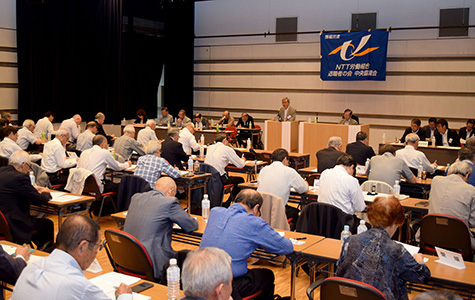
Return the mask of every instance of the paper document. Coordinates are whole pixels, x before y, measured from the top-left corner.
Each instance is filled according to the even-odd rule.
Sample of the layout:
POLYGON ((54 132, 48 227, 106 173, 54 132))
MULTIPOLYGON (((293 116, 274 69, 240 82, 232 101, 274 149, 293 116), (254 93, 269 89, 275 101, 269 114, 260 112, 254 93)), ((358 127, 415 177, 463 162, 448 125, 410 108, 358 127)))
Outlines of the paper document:
POLYGON ((130 166, 131 167, 125 169, 125 171, 134 171, 137 165, 133 164, 130 166))
MULTIPOLYGON (((251 160, 248 161, 247 162, 246 160, 245 165, 249 166, 250 165, 254 165, 255 161, 251 160)), ((257 161, 256 162, 257 165, 263 163, 263 161, 259 160, 257 161)))
MULTIPOLYGON (((381 193, 377 193, 377 195, 368 195, 368 192, 363 192, 364 196, 364 200, 368 202, 372 202, 374 201, 376 197, 383 196, 387 196, 390 194, 381 193)), ((409 196, 407 195, 400 194, 398 199, 401 200, 403 200, 409 198, 409 196)))
POLYGON ((69 195, 66 195, 68 194, 57 197, 53 197, 53 199, 51 201, 59 202, 62 203, 71 201, 83 198, 83 196, 69 195))
MULTIPOLYGON (((1 246, 6 253, 13 256, 15 253, 17 247, 8 245, 1 245, 1 246)), ((27 263, 30 264, 40 260, 45 257, 41 256, 35 255, 30 255, 30 258, 27 263)), ((29 251, 33 251, 35 250, 31 250, 29 251)))
MULTIPOLYGON (((120 285, 120 283, 124 283, 128 285, 131 285, 141 280, 139 278, 114 272, 110 272, 96 277, 89 280, 94 284, 102 290, 103 290, 106 295, 111 299, 115 300, 115 293, 116 287, 120 285)), ((151 297, 134 293, 133 294, 133 300, 139 299, 137 300, 145 299, 151 299, 151 297)))
POLYGON ((188 171, 184 171, 180 170, 181 177, 182 176, 187 175, 189 172, 188 171))
MULTIPOLYGON (((415 246, 407 244, 398 241, 394 241, 399 244, 400 244, 412 255, 419 253, 420 247, 415 246)), ((424 262, 427 262, 429 259, 425 257, 424 258, 424 262)))

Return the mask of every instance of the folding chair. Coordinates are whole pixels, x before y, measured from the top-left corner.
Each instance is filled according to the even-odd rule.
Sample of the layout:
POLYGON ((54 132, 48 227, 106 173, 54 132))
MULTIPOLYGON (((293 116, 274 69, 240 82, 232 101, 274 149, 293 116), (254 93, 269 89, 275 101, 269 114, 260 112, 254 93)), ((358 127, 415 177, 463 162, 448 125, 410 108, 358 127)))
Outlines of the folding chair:
MULTIPOLYGON (((118 211, 117 210, 116 206, 113 200, 113 196, 117 194, 115 192, 101 193, 99 187, 93 174, 91 174, 85 181, 83 192, 83 194, 95 196, 95 201, 100 202, 100 207, 97 220, 97 223, 99 223, 105 201, 107 200, 111 201, 114 208, 114 211, 118 211)), ((91 211, 91 209, 90 208, 89 213, 92 219, 91 211)))
POLYGON ((320 287, 320 300, 353 300, 357 299, 374 300, 386 300, 386 297, 377 289, 372 286, 362 282, 339 277, 331 277, 326 279, 320 279, 314 282, 308 287, 306 292, 309 299, 313 300, 312 292, 318 287, 320 287))
POLYGON ((4 240, 12 242, 14 241, 10 229, 9 225, 7 220, 1 211, 0 212, 0 240, 4 240))

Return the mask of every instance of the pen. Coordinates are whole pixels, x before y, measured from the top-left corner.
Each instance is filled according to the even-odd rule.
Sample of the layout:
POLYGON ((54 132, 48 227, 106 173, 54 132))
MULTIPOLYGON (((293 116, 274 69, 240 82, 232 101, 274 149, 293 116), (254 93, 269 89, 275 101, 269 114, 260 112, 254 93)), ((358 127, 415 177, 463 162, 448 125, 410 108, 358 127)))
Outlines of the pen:
POLYGON ((304 237, 299 237, 301 238, 295 238, 295 240, 305 240, 308 238, 304 237))

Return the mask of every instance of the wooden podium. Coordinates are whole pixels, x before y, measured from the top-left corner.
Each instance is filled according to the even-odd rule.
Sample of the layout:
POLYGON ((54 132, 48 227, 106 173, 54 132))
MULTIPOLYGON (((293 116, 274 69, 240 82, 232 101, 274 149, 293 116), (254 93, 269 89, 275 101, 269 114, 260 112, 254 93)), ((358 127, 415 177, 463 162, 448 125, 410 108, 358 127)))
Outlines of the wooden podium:
POLYGON ((347 144, 356 141, 356 135, 359 131, 363 131, 367 133, 369 138, 369 131, 370 127, 369 124, 357 125, 345 125, 333 124, 317 123, 301 122, 299 126, 299 153, 310 153, 310 166, 317 166, 316 153, 319 150, 327 147, 329 138, 332 136, 338 136, 342 138, 343 145, 342 152, 345 152, 347 144))
POLYGON ((281 122, 270 120, 266 120, 264 130, 265 135, 264 142, 264 146, 265 150, 272 151, 278 148, 283 148, 290 152, 298 152, 298 132, 299 128, 298 125, 299 121, 285 122, 281 122))

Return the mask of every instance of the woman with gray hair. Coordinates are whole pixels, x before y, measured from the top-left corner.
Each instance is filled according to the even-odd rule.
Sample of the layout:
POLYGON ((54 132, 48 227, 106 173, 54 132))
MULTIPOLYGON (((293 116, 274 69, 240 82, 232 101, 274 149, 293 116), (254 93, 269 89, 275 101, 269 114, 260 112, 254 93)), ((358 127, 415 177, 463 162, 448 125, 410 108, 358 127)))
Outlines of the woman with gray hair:
POLYGON ((138 160, 134 175, 144 178, 150 185, 153 190, 156 182, 160 177, 162 173, 164 173, 173 178, 177 178, 181 176, 180 171, 174 168, 167 162, 164 158, 160 157, 161 149, 161 142, 152 140, 146 143, 144 149, 145 155, 140 157, 138 160))

